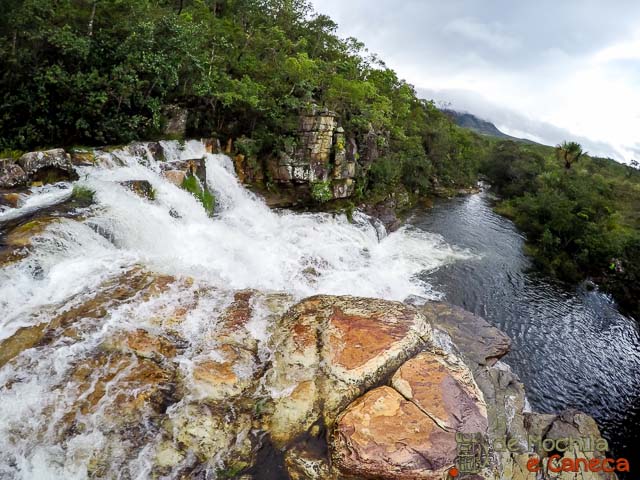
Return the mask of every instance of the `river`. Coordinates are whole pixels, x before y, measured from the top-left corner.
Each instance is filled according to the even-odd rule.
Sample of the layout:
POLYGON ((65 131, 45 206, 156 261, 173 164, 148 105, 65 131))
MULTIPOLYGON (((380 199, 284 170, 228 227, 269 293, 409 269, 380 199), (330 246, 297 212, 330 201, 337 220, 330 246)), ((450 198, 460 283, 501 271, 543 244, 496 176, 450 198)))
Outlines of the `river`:
POLYGON ((615 456, 627 458, 632 463, 631 472, 638 471, 640 454, 640 333, 638 323, 633 319, 620 313, 611 298, 598 290, 589 290, 583 285, 574 287, 555 282, 532 269, 531 261, 523 254, 524 238, 512 222, 492 212, 489 194, 484 191, 478 194, 437 202, 431 210, 416 212, 409 222, 422 230, 441 235, 447 243, 468 249, 474 255, 467 259, 448 264, 420 276, 437 290, 444 293, 446 300, 482 316, 508 334, 513 342, 512 350, 504 359, 522 379, 533 409, 542 412, 557 412, 566 408, 576 408, 593 416, 597 421, 615 456))

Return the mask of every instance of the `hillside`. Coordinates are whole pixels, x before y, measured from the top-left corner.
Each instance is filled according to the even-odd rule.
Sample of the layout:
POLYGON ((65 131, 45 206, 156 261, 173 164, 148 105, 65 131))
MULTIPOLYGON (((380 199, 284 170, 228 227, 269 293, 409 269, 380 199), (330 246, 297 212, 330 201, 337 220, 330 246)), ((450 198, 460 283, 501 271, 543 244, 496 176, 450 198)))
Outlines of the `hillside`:
POLYGON ((458 111, 446 108, 441 111, 458 126, 471 130, 478 134, 486 136, 532 144, 536 144, 536 142, 526 139, 511 136, 501 131, 492 123, 486 120, 482 119, 471 113, 458 111))

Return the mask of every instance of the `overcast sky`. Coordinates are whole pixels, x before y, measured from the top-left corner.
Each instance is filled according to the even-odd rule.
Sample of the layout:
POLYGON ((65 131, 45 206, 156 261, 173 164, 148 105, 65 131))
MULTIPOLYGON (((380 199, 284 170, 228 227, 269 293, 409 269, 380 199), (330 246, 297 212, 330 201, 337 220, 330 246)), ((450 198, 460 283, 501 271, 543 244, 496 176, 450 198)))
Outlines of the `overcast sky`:
POLYGON ((340 36, 353 36, 364 42, 370 51, 377 54, 403 78, 412 83, 425 98, 450 102, 454 108, 473 113, 492 121, 506 133, 523 136, 549 144, 556 144, 564 140, 578 140, 592 153, 622 159, 640 158, 640 0, 416 0, 311 0, 317 12, 327 14, 338 23, 340 36))

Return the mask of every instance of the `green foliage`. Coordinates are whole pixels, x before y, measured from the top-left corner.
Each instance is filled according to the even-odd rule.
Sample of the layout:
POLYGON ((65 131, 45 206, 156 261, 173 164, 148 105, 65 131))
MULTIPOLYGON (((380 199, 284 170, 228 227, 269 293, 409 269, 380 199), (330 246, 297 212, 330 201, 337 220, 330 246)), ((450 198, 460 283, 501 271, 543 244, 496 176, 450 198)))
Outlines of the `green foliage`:
POLYGON ((333 195, 331 190, 331 186, 329 181, 319 181, 311 184, 311 196, 316 202, 320 203, 324 203, 332 199, 333 195))
POLYGON ((105 0, 94 2, 29 0, 9 3, 0 22, 0 148, 23 149, 49 145, 124 143, 134 139, 157 137, 164 124, 163 113, 166 106, 176 104, 189 107, 189 134, 236 138, 236 149, 248 157, 268 155, 291 146, 291 135, 296 132, 299 112, 317 107, 336 111, 348 136, 361 140, 371 131, 382 133, 376 137, 376 147, 384 152, 382 163, 396 162, 392 178, 387 178, 388 165, 378 166, 373 176, 383 183, 367 182, 370 189, 380 193, 398 181, 405 182, 412 191, 430 192, 432 176, 441 176, 446 185, 465 185, 474 181, 477 168, 476 142, 469 133, 457 128, 431 104, 418 99, 414 89, 354 39, 341 40, 336 33, 337 25, 326 16, 315 14, 305 0, 247 0, 228 2, 164 2, 105 0))
POLYGON ((400 182, 402 175, 402 164, 400 159, 395 155, 390 155, 379 158, 372 166, 369 173, 369 177, 373 192, 376 193, 380 193, 391 192, 400 182))
POLYGON ((260 145, 258 141, 242 136, 236 140, 235 145, 237 152, 242 154, 248 157, 252 157, 258 154, 260 150, 260 145))
POLYGON ((8 158, 15 159, 19 159, 25 152, 18 150, 9 149, 5 149, 1 151, 0 152, 0 159, 4 159, 8 158))
MULTIPOLYGON (((589 276, 598 278, 624 302, 638 297, 637 283, 629 282, 640 270, 640 257, 637 253, 640 224, 640 174, 633 169, 610 160, 588 157, 577 143, 571 142, 556 148, 519 144, 512 142, 499 142, 494 145, 482 166, 482 172, 486 174, 503 199, 497 206, 497 211, 510 217, 527 236, 530 252, 538 264, 560 278, 573 281, 589 276), (573 168, 567 166, 564 155, 567 151, 569 164, 574 164, 573 168)), ((638 302, 633 300, 632 309, 638 310, 638 302)))
POLYGON ((496 144, 484 161, 481 170, 491 179, 492 185, 503 197, 510 198, 533 191, 536 187, 536 179, 545 169, 545 161, 542 155, 534 151, 529 150, 528 146, 509 141, 496 144))
POLYGON ((89 204, 93 202, 94 198, 95 192, 87 187, 81 186, 76 184, 73 188, 71 198, 82 203, 86 203, 89 204))
POLYGON ((215 198, 212 193, 202 187, 201 183, 197 177, 193 175, 187 175, 183 181, 181 187, 193 195, 203 206, 206 212, 211 216, 213 216, 215 207, 215 198))
POLYGON ((566 142, 566 141, 561 144, 556 146, 556 152, 557 158, 563 162, 566 169, 570 169, 572 165, 576 162, 583 156, 588 153, 583 151, 581 145, 576 142, 566 142))

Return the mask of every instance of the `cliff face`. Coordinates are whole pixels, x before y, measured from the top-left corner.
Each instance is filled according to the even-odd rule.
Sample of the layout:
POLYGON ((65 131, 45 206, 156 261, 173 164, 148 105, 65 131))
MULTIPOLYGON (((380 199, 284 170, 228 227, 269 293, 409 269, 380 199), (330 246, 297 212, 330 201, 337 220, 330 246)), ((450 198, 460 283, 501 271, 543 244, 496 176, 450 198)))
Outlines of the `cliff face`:
POLYGON ((260 183, 266 180, 283 189, 293 189, 302 200, 306 196, 321 202, 351 197, 354 192, 357 179, 363 178, 371 165, 380 155, 378 144, 383 137, 372 130, 362 140, 360 148, 353 134, 349 135, 339 124, 338 116, 331 112, 325 111, 300 115, 299 127, 294 136, 295 142, 271 157, 262 159, 256 158, 251 159, 242 154, 236 155, 236 167, 239 175, 249 183, 260 183))

